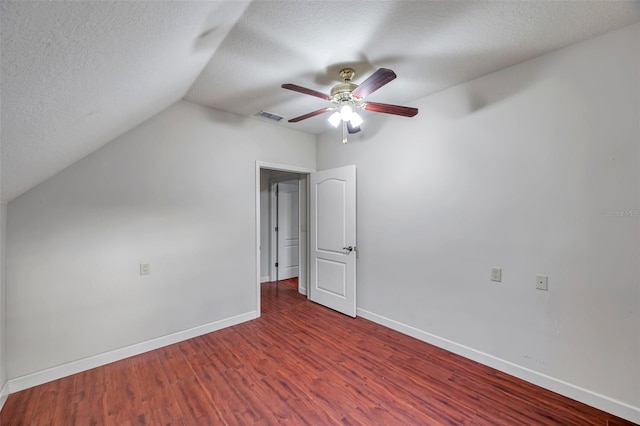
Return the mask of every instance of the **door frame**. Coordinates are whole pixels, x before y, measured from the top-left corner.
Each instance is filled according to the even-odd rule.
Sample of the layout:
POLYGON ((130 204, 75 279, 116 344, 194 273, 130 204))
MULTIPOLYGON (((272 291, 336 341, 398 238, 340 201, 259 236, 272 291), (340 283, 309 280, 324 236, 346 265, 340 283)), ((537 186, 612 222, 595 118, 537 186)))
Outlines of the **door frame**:
MULTIPOLYGON (((307 176, 306 205, 306 222, 308 225, 309 209, 309 193, 308 189, 309 183, 309 174, 315 172, 315 169, 289 165, 273 163, 261 161, 256 161, 255 166, 255 214, 256 226, 255 243, 256 269, 255 273, 256 283, 256 318, 261 315, 261 292, 260 271, 261 257, 260 224, 261 205, 260 200, 260 170, 264 169, 289 172, 307 176)), ((308 281, 309 267, 308 269, 309 238, 304 242, 306 255, 304 256, 299 256, 300 274, 302 274, 302 263, 304 262, 304 272, 308 281)), ((299 245, 299 250, 302 250, 303 244, 301 241, 299 245)))
MULTIPOLYGON (((297 173, 298 177, 297 179, 290 177, 282 177, 271 179, 269 183, 270 192, 269 196, 270 204, 270 216, 269 220, 270 226, 269 234, 270 236, 269 277, 270 281, 274 281, 273 277, 276 277, 277 272, 275 266, 277 249, 277 236, 275 231, 276 221, 278 217, 278 213, 276 205, 277 199, 274 188, 277 184, 296 180, 300 183, 300 174, 297 173)), ((298 186, 298 196, 300 193, 300 189, 298 186)), ((300 206, 298 206, 298 212, 300 212, 300 206)))

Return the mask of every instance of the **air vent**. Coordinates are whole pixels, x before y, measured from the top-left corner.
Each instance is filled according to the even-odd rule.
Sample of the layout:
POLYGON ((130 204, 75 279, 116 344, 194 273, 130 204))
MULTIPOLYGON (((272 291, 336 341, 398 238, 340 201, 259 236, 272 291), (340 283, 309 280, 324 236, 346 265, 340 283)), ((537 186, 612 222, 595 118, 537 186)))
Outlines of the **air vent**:
POLYGON ((266 111, 262 111, 258 113, 255 115, 261 117, 271 120, 276 121, 280 121, 284 118, 283 117, 276 114, 271 113, 266 111))

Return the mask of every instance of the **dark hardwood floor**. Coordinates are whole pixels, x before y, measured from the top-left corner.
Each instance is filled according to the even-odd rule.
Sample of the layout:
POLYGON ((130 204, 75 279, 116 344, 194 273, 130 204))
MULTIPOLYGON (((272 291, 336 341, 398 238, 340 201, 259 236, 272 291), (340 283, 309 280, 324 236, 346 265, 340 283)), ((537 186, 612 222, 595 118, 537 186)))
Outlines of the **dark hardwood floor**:
POLYGON ((0 425, 210 425, 265 425, 285 423, 295 425, 444 425, 619 425, 631 423, 360 318, 352 319, 308 301, 291 286, 281 283, 262 284, 262 314, 261 318, 45 384, 10 395, 0 414, 0 425))

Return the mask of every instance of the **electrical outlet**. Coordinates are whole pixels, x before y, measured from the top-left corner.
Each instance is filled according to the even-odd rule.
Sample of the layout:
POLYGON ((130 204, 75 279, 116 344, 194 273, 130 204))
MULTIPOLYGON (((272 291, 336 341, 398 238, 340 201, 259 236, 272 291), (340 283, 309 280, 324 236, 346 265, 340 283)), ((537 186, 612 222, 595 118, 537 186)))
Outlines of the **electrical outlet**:
POLYGON ((147 262, 147 264, 140 264, 140 275, 149 275, 150 273, 150 266, 147 262))
POLYGON ((536 275, 536 289, 541 290, 547 291, 548 289, 548 277, 544 275, 536 275))
POLYGON ((501 282, 502 271, 501 268, 491 268, 491 280, 497 282, 501 282))

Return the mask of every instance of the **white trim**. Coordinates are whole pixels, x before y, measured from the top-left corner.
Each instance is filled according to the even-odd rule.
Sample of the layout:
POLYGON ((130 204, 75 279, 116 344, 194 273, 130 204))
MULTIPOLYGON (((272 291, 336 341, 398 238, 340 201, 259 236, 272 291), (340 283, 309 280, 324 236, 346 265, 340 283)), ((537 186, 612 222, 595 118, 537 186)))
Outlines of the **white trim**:
POLYGON ((246 313, 174 333, 122 348, 64 364, 9 380, 5 388, 8 386, 9 393, 13 393, 74 374, 140 354, 189 339, 254 319, 258 317, 257 311, 252 311, 246 313))
POLYGON ((277 182, 271 179, 269 182, 269 252, 269 270, 271 281, 276 281, 278 277, 278 272, 275 268, 277 244, 276 245, 277 236, 275 231, 277 215, 276 211, 277 209, 277 200, 275 188, 277 182))
POLYGON ((357 307, 357 315, 374 322, 415 338, 493 368, 544 388, 599 409, 636 423, 640 423, 640 408, 611 398, 544 374, 535 371, 444 338, 363 309, 357 307))
POLYGON ((308 258, 309 248, 308 230, 309 222, 309 192, 308 188, 309 178, 310 175, 300 174, 298 187, 299 201, 299 262, 298 287, 304 289, 304 293, 301 294, 307 295, 306 290, 307 284, 309 281, 308 273, 309 269, 309 256, 308 258))
POLYGON ((256 161, 256 169, 258 172, 261 168, 266 169, 278 171, 282 171, 296 173, 302 173, 306 174, 313 173, 317 170, 310 168, 295 166, 272 163, 260 161, 256 161))
POLYGON ((306 287, 303 287, 299 286, 298 288, 298 292, 301 294, 306 296, 307 295, 307 291, 306 287))
POLYGON ((270 281, 270 277, 268 276, 263 276, 261 277, 260 278, 260 283, 268 282, 270 281))
POLYGON ((9 393, 9 383, 5 382, 3 386, 0 390, 0 409, 1 411, 8 397, 9 393))
POLYGON ((261 281, 260 277, 261 263, 261 244, 260 225, 261 219, 260 204, 260 187, 261 175, 260 171, 261 167, 260 162, 256 160, 255 171, 255 210, 256 232, 255 238, 256 264, 257 289, 256 300, 256 312, 259 317, 261 313, 261 281))

